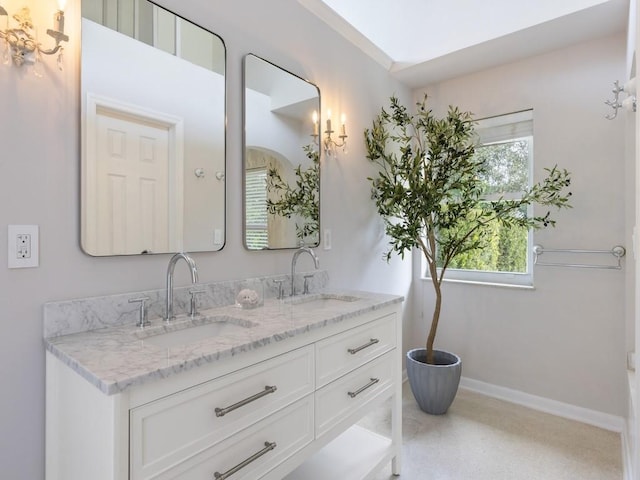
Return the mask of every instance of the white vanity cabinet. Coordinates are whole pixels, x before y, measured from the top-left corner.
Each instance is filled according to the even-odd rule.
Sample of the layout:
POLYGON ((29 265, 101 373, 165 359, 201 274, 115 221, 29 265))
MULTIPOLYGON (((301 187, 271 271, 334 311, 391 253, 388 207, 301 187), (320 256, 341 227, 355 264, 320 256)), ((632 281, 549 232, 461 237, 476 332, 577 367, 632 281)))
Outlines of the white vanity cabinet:
POLYGON ((392 304, 281 340, 162 379, 129 388, 112 395, 105 394, 47 351, 46 480, 141 480, 145 479, 216 480, 263 480, 366 479, 392 460, 395 471, 399 471, 399 456, 401 445, 401 334, 399 304, 392 304), (389 399, 392 418, 392 436, 387 438, 354 425, 366 414, 389 399))
MULTIPOLYGON (((175 465, 181 464, 196 452, 203 451, 220 442, 226 444, 217 450, 225 451, 225 456, 215 452, 203 456, 221 458, 249 457, 263 448, 252 448, 251 442, 231 448, 239 440, 221 442, 236 433, 283 409, 288 413, 278 420, 271 419, 260 427, 270 444, 278 440, 273 454, 264 457, 271 459, 295 447, 295 451, 313 439, 313 424, 308 416, 313 414, 314 366, 314 352, 310 345, 262 362, 225 376, 176 393, 130 410, 130 420, 131 480, 150 478, 175 478, 175 474, 156 476, 175 465), (297 403, 294 407, 284 408, 306 396, 305 400, 297 403)), ((192 475, 177 478, 200 478, 192 475)))

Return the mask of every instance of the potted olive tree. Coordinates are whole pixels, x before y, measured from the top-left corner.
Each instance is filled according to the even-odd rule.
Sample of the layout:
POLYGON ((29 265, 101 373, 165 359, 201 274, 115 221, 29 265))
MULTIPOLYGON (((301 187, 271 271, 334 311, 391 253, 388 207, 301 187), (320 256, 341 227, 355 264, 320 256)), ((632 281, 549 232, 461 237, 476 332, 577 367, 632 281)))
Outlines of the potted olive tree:
POLYGON ((556 167, 547 170, 546 178, 524 191, 518 200, 486 200, 486 182, 487 166, 482 157, 475 154, 477 140, 472 115, 450 106, 445 117, 439 119, 426 107, 427 95, 417 105, 417 113, 411 113, 393 96, 390 100, 390 110, 381 109, 371 128, 365 130, 367 158, 378 166, 377 175, 369 179, 372 184, 372 198, 384 222, 390 245, 386 257, 388 261, 393 253, 401 255, 416 248, 424 255, 435 293, 435 303, 425 347, 407 352, 407 371, 412 390, 422 410, 435 414, 445 413, 455 397, 460 379, 461 363, 458 355, 434 349, 442 302, 442 284, 445 273, 456 257, 487 247, 496 223, 507 228, 535 229, 555 224, 548 211, 543 215, 531 214, 527 207, 532 204, 558 208, 569 207, 570 192, 564 192, 570 183, 570 173, 556 167))

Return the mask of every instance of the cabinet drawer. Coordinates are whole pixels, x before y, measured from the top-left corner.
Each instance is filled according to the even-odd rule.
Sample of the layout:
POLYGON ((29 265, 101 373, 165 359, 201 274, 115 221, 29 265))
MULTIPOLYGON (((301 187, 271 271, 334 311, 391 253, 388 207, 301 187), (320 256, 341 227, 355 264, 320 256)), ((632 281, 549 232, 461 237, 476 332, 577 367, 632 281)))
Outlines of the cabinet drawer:
POLYGON ((251 480, 259 478, 309 443, 313 440, 313 394, 302 399, 218 444, 179 464, 170 469, 147 478, 155 480, 213 480, 215 473, 223 474, 227 473, 230 480, 251 480), (228 472, 235 468, 236 472, 228 472))
POLYGON ((316 384, 317 388, 321 387, 395 347, 396 343, 396 314, 391 314, 361 326, 323 340, 316 344, 316 356, 317 360, 316 377, 316 384))
POLYGON ((320 437, 337 424, 354 413, 393 385, 394 375, 394 369, 398 368, 395 361, 395 351, 391 351, 322 388, 315 393, 316 413, 315 417, 316 425, 316 438, 320 437))
POLYGON ((271 359, 261 363, 130 410, 130 460, 133 479, 148 478, 223 440, 231 435, 310 393, 314 391, 313 362, 314 351, 311 345, 271 359))

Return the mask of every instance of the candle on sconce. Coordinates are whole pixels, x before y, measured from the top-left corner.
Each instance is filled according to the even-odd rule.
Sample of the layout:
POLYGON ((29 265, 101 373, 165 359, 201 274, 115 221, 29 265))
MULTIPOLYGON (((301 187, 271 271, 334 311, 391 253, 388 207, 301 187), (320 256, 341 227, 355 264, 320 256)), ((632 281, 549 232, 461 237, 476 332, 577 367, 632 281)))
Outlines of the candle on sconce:
POLYGON ((57 32, 64 33, 64 11, 66 4, 66 0, 58 0, 58 11, 54 13, 54 24, 53 29, 57 32))
POLYGON ((346 137, 346 115, 343 113, 341 116, 341 135, 346 137))
POLYGON ((329 135, 332 131, 331 124, 331 110, 328 110, 327 113, 327 118, 326 125, 327 129, 326 130, 329 135))
POLYGON ((54 23, 53 28, 56 32, 63 33, 64 33, 64 13, 61 9, 54 14, 54 23))
POLYGON ((317 111, 314 110, 313 115, 312 113, 313 129, 313 134, 314 136, 318 136, 318 115, 317 111))

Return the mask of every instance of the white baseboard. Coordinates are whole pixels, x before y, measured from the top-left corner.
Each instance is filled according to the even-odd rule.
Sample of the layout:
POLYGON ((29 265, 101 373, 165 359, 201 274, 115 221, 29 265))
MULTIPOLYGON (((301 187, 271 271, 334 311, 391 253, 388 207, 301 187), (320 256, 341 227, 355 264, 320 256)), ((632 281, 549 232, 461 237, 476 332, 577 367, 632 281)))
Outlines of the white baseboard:
POLYGON ((625 427, 625 422, 622 417, 596 411, 550 399, 503 387, 468 378, 462 376, 459 387, 465 389, 540 411, 594 426, 618 433, 622 433, 625 427))
MULTIPOLYGON (((460 382, 460 388, 476 392, 484 395, 527 407, 536 410, 577 421, 622 434, 626 433, 624 417, 608 414, 561 402, 484 382, 462 376, 460 382)), ((408 381, 406 368, 402 373, 402 383, 408 381)))

